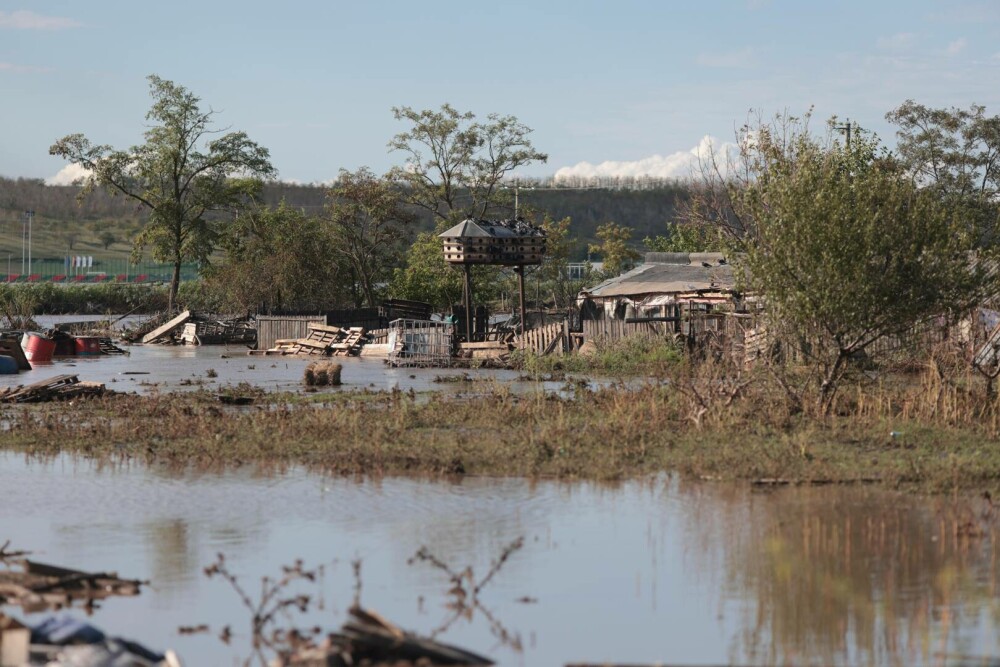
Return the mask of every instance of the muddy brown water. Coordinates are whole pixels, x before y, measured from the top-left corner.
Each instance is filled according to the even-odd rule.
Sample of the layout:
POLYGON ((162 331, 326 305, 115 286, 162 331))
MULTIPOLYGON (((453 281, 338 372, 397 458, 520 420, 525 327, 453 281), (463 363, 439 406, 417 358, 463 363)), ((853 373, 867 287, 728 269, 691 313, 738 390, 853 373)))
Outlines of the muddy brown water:
POLYGON ((670 477, 612 485, 476 478, 452 482, 409 479, 357 480, 327 477, 296 469, 275 472, 246 468, 222 473, 128 465, 105 465, 66 456, 45 462, 0 452, 0 542, 35 551, 35 559, 151 580, 140 597, 108 600, 90 619, 100 627, 159 649, 175 648, 189 665, 233 665, 249 655, 249 616, 226 584, 201 573, 220 551, 253 594, 262 575, 277 575, 281 566, 302 557, 307 566, 326 564, 323 578, 304 589, 323 603, 301 623, 338 628, 353 594, 352 560, 362 560, 362 602, 411 630, 429 634, 449 617, 446 577, 434 568, 407 560, 423 545, 458 570, 470 564, 480 577, 511 540, 526 539, 480 596, 494 623, 480 611, 455 623, 439 638, 490 655, 503 665, 561 665, 571 661, 684 664, 951 664, 963 656, 1000 656, 1000 602, 997 533, 963 538, 954 529, 985 509, 985 505, 909 496, 866 488, 787 488, 761 492, 742 485, 689 482, 670 477), (178 627, 201 624, 232 627, 235 641, 228 647, 211 634, 179 635, 178 627), (524 645, 518 652, 497 639, 500 626, 524 645))

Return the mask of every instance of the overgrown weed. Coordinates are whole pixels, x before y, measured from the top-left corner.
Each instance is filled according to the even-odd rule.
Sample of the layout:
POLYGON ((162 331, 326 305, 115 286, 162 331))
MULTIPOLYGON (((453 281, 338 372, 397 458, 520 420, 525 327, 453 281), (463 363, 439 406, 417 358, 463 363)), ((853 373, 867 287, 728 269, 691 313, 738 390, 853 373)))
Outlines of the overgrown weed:
POLYGON ((724 357, 708 355, 704 360, 675 362, 662 377, 647 382, 598 386, 575 384, 561 393, 517 394, 509 384, 494 380, 476 383, 476 391, 459 397, 399 391, 346 393, 304 399, 298 394, 255 394, 252 406, 235 411, 221 406, 218 393, 124 395, 89 401, 6 408, 5 448, 43 455, 67 451, 100 458, 125 458, 170 464, 214 467, 239 464, 302 465, 337 474, 502 475, 619 480, 673 469, 695 476, 737 478, 878 479, 884 484, 933 491, 1000 488, 1000 451, 992 445, 1000 432, 1000 404, 981 390, 982 382, 969 369, 928 359, 920 371, 899 375, 861 373, 838 392, 830 414, 820 414, 808 393, 793 401, 787 388, 797 381, 791 369, 783 377, 764 365, 749 370, 724 357))

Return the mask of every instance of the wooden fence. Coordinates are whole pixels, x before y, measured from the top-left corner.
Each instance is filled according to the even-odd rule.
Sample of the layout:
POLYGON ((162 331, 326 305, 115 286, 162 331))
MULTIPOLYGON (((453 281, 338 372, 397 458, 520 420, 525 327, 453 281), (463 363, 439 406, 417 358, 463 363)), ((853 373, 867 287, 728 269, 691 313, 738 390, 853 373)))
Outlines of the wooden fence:
POLYGON ((674 330, 674 322, 649 322, 631 323, 624 320, 604 319, 600 320, 582 320, 584 340, 593 341, 598 339, 615 340, 635 336, 640 336, 650 338, 661 338, 671 336, 674 330))
POLYGON ((326 324, 326 315, 321 313, 316 315, 292 316, 281 315, 273 316, 258 315, 256 319, 257 325, 257 349, 266 350, 275 347, 275 341, 281 339, 299 339, 309 337, 309 323, 326 324))
POLYGON ((518 336, 513 343, 517 349, 532 351, 536 354, 543 355, 554 353, 560 355, 572 349, 572 343, 569 334, 568 321, 561 321, 526 331, 523 336, 518 336))

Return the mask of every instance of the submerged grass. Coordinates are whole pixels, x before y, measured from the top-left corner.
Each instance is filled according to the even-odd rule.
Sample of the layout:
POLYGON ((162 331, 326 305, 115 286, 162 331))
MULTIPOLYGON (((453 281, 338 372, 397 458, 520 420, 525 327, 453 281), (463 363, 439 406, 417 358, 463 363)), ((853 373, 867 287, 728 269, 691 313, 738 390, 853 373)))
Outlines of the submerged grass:
POLYGON ((929 492, 1000 490, 999 405, 960 386, 927 376, 896 383, 871 383, 843 390, 833 415, 822 419, 803 413, 765 376, 721 376, 705 363, 696 368, 681 365, 671 377, 636 388, 578 389, 569 399, 549 394, 514 395, 499 382, 470 397, 395 392, 334 395, 318 404, 290 394, 268 394, 246 409, 223 408, 215 394, 204 392, 150 396, 120 395, 97 400, 5 408, 0 418, 10 426, 0 443, 6 449, 42 455, 70 452, 94 457, 213 467, 254 463, 283 465, 298 464, 339 474, 512 475, 534 477, 616 479, 672 470, 696 477, 826 483, 865 482, 929 492))

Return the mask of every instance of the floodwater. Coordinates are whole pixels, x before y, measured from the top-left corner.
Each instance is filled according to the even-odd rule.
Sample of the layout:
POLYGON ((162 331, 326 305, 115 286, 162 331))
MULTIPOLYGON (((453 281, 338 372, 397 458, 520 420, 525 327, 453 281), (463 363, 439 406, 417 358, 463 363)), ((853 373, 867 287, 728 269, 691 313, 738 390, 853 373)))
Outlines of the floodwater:
MULTIPOLYGON (((15 375, 0 375, 0 388, 35 383, 61 374, 77 374, 80 380, 104 383, 110 390, 143 394, 201 389, 212 390, 247 383, 268 391, 293 391, 303 389, 303 373, 310 360, 306 358, 250 356, 245 346, 118 345, 129 354, 116 355, 56 357, 51 363, 36 363, 32 370, 15 375)), ((471 371, 455 368, 392 368, 377 358, 339 357, 335 360, 342 365, 342 386, 331 391, 389 390, 418 391, 468 392, 471 388, 467 382, 439 382, 439 378, 458 376, 468 373, 472 378, 482 381, 496 380, 512 391, 558 391, 566 383, 522 381, 518 372, 504 369, 478 369, 471 371)), ((42 318, 47 326, 58 317, 42 318)), ((81 316, 67 316, 62 319, 83 320, 81 316)))
POLYGON ((982 518, 986 502, 922 498, 863 488, 811 488, 756 491, 745 485, 686 482, 670 476, 613 485, 474 478, 454 482, 411 479, 364 480, 333 478, 300 470, 264 471, 247 467, 223 473, 128 465, 103 465, 65 455, 45 462, 0 452, 0 543, 34 551, 37 560, 151 580, 139 598, 108 599, 91 619, 96 625, 159 649, 175 648, 188 665, 227 665, 249 656, 249 615, 227 584, 202 573, 220 551, 253 597, 261 578, 302 557, 307 567, 324 565, 323 576, 302 588, 321 604, 301 624, 338 628, 353 597, 352 560, 361 560, 361 601, 407 629, 429 634, 448 620, 448 577, 424 562, 407 562, 423 545, 457 571, 470 565, 480 578, 508 544, 523 536, 524 542, 480 593, 481 608, 451 624, 438 638, 492 656, 500 665, 559 665, 581 661, 641 664, 959 664, 965 659, 1000 656, 1000 567, 995 520, 982 518), (181 636, 177 627, 209 623, 212 633, 181 636), (968 522, 993 528, 967 537, 955 528, 968 522), (214 636, 228 624, 234 640, 228 647, 214 636))

